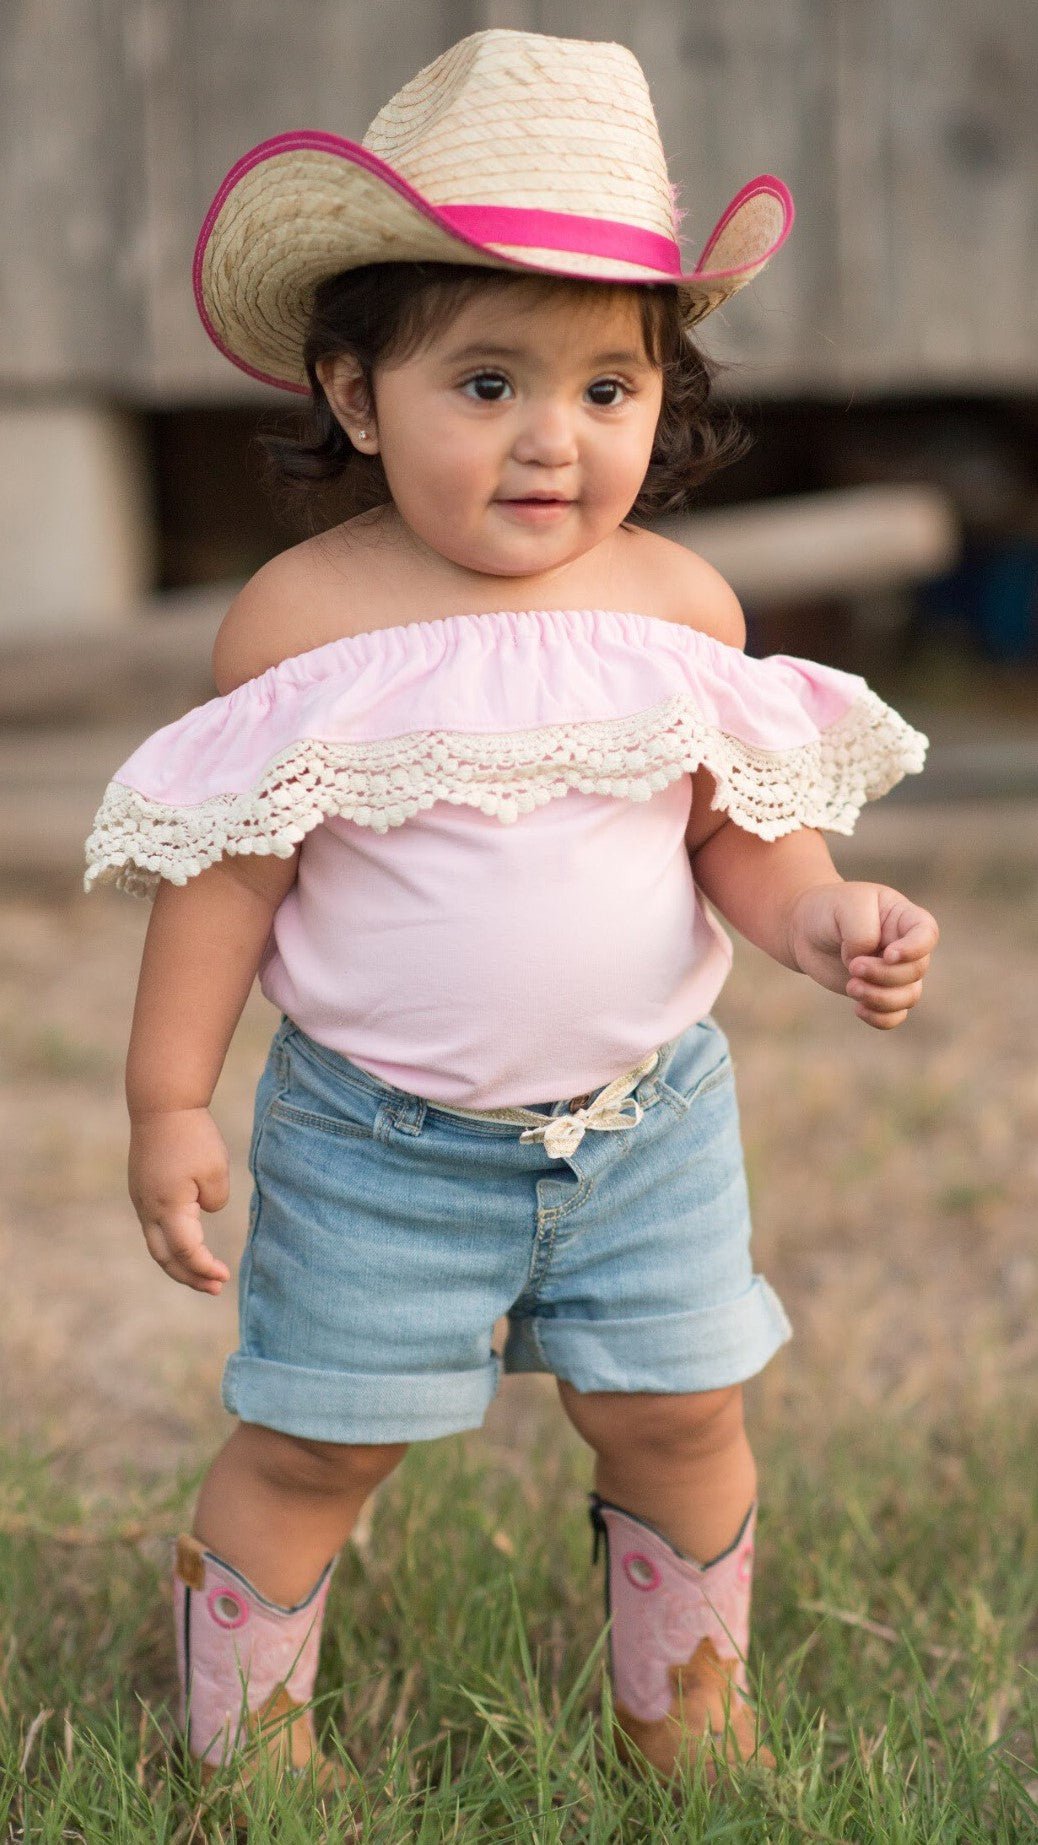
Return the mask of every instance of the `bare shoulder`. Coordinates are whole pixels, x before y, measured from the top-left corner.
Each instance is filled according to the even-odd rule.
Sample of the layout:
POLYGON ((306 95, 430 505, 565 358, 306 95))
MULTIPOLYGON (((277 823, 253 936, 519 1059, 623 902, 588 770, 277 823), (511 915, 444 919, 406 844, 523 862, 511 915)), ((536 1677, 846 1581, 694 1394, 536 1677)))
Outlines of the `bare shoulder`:
POLYGON ((313 567, 303 544, 280 553, 261 566, 234 597, 217 633, 212 655, 213 676, 219 695, 225 694, 307 647, 305 610, 312 587, 313 567))
POLYGON ((285 660, 348 634, 358 625, 357 611, 365 606, 365 572, 370 575, 369 547, 353 542, 339 529, 304 540, 269 559, 242 587, 227 610, 213 645, 212 670, 220 696, 285 660))
POLYGON ((704 632, 716 639, 741 650, 746 644, 746 624, 739 599, 724 577, 704 558, 684 545, 658 534, 639 531, 638 565, 642 580, 650 590, 659 613, 664 618, 704 632))

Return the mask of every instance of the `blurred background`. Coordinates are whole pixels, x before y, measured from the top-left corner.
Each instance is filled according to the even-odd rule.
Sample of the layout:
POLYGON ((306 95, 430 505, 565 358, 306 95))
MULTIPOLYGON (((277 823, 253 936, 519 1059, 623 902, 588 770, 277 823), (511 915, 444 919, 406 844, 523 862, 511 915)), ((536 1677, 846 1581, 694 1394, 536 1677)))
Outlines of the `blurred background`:
MULTIPOLYGON (((1031 1239, 1035 1198, 1038 893, 1038 115, 1038 11, 1025 0, 638 0, 219 0, 8 0, 0 18, 0 179, 7 232, 0 292, 0 982, 7 1101, 0 1136, 0 1247, 13 1303, 2 1329, 11 1429, 101 1468, 161 1468, 223 1429, 215 1387, 235 1330, 231 1290, 216 1302, 173 1288, 146 1259, 126 1195, 122 1064, 148 907, 111 892, 82 896, 82 847, 108 777, 146 733, 213 694, 208 651, 235 587, 302 532, 278 524, 261 483, 255 430, 293 406, 226 363, 205 337, 191 297, 191 258, 201 219, 225 171, 259 139, 301 126, 358 138, 387 96, 460 35, 494 24, 627 43, 646 69, 681 206, 686 257, 693 262, 723 206, 752 175, 771 170, 789 183, 799 211, 792 237, 762 278, 704 324, 701 344, 726 365, 719 387, 755 437, 747 457, 711 482, 676 534, 716 562, 744 598, 754 653, 797 652, 862 673, 932 739, 930 763, 832 846, 846 875, 884 876, 936 910, 945 935, 925 1004, 900 1033, 872 1034, 838 1003, 742 947, 719 1013, 738 1054, 761 1262, 792 1311, 799 1337, 759 1384, 759 1415, 843 1392, 846 1403, 925 1416, 1033 1373, 1038 1277, 1031 1239)), ((216 1096, 236 1178, 212 1239, 235 1262, 245 1228, 248 1110, 274 1017, 254 993, 216 1096)), ((511 1442, 514 1393, 491 1422, 511 1442)))

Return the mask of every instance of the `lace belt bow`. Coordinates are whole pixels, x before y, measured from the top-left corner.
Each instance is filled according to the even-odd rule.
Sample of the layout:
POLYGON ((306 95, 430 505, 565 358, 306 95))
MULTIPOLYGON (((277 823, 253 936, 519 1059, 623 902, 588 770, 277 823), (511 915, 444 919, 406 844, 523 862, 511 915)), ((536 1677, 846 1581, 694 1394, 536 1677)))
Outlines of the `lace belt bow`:
POLYGON ((565 1157, 576 1149, 587 1130, 612 1131, 634 1127, 642 1118, 644 1109, 631 1093, 639 1081, 655 1067, 660 1054, 657 1048, 631 1070, 603 1087, 591 1103, 559 1116, 547 1116, 539 1111, 521 1108, 503 1108, 483 1110, 448 1108, 442 1103, 435 1105, 447 1112, 483 1120, 496 1120, 525 1127, 519 1137, 522 1142, 543 1142, 547 1153, 554 1157, 565 1157), (633 1113, 627 1112, 618 1105, 626 1100, 630 1101, 633 1113))

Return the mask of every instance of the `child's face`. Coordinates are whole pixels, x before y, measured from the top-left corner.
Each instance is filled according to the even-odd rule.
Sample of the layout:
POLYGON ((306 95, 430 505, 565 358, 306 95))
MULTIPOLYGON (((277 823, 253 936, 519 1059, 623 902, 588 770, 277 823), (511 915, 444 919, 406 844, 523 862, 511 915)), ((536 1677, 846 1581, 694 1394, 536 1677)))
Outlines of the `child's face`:
POLYGON ((633 295, 603 295, 601 302, 532 296, 514 284, 490 288, 470 301, 417 354, 374 373, 375 437, 396 508, 413 533, 432 550, 468 571, 501 576, 531 576, 562 568, 609 537, 631 510, 648 468, 662 397, 661 373, 646 355, 638 302, 633 295))

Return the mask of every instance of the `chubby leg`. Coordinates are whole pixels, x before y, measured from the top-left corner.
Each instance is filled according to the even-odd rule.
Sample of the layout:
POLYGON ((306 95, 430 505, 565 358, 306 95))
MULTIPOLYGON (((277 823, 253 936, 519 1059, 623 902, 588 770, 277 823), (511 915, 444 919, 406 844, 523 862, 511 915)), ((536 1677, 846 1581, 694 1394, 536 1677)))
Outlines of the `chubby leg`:
POLYGON ((363 1503, 403 1458, 407 1445, 339 1445, 286 1435, 259 1425, 240 1423, 216 1458, 202 1484, 192 1530, 198 1540, 244 1574, 267 1598, 287 1607, 295 1604, 309 1591, 320 1572, 349 1536, 363 1503))
POLYGON ((363 1501, 403 1456, 404 1446, 346 1446, 299 1440, 256 1425, 240 1424, 217 1457, 203 1484, 192 1533, 178 1538, 173 1585, 175 1635, 181 1692, 180 1712, 189 1751, 201 1760, 204 1779, 232 1756, 241 1756, 240 1779, 247 1783, 265 1760, 280 1774, 312 1773, 321 1798, 343 1786, 343 1771, 319 1754, 311 1708, 326 1597, 334 1558, 352 1528, 363 1501))
POLYGON ((741 1392, 738 1387, 706 1393, 666 1396, 612 1393, 580 1394, 560 1379, 560 1395, 571 1420, 596 1453, 592 1517, 597 1535, 606 1539, 611 1670, 618 1747, 627 1760, 667 1778, 702 1755, 708 1779, 715 1777, 718 1759, 773 1765, 773 1758, 759 1746, 746 1676, 755 1514, 756 1472, 743 1427, 741 1392))
POLYGON ((594 1489, 604 1498, 656 1526, 679 1551, 705 1565, 731 1545, 738 1534, 756 1494, 756 1468, 744 1429, 742 1388, 738 1385, 709 1392, 666 1395, 635 1393, 580 1393, 561 1378, 557 1384, 564 1409, 579 1433, 595 1452, 594 1489))

